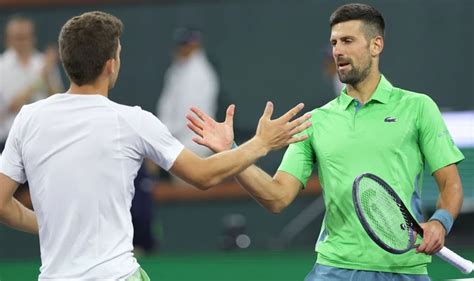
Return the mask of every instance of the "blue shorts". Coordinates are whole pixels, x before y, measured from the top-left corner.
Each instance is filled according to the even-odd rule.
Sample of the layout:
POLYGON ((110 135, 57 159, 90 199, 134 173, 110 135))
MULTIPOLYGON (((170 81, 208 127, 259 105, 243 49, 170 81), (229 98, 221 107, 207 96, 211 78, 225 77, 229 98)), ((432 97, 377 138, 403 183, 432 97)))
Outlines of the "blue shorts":
POLYGON ((428 275, 405 274, 382 272, 369 271, 346 269, 317 264, 315 264, 312 271, 307 275, 304 281, 335 281, 339 280, 350 281, 415 281, 429 281, 431 280, 428 275))

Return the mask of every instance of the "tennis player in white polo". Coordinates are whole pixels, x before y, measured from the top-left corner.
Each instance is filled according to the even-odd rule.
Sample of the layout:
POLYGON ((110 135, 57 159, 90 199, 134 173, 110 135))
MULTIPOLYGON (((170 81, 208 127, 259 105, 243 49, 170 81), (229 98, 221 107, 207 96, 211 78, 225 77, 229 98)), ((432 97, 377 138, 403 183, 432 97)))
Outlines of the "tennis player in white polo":
MULTIPOLYGON (((302 104, 295 107, 278 119, 271 120, 272 104, 268 102, 254 137, 238 148, 203 159, 195 155, 176 140, 156 117, 140 108, 117 104, 108 99, 108 92, 116 82, 120 67, 120 36, 122 32, 122 22, 114 16, 100 12, 90 12, 72 18, 63 26, 59 36, 60 57, 71 84, 68 91, 23 107, 16 118, 7 140, 0 163, 0 221, 14 228, 31 233, 39 233, 41 256, 40 280, 149 280, 133 256, 132 249, 133 230, 130 213, 131 201, 134 194, 133 181, 144 158, 150 158, 164 169, 201 189, 206 189, 241 171, 272 150, 305 139, 306 136, 292 137, 309 126, 308 115, 290 121, 303 108, 302 104), (34 213, 13 198, 17 185, 29 181, 34 213)), ((233 113, 231 106, 228 115, 233 113)))

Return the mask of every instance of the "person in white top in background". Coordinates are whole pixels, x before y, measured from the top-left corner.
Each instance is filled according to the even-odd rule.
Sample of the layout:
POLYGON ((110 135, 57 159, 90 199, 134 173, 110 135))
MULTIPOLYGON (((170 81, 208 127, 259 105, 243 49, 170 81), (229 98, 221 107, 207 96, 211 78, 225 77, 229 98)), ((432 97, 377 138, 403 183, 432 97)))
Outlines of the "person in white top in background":
MULTIPOLYGON (((308 121, 309 114, 290 120, 304 107, 301 103, 279 118, 271 120, 273 105, 268 102, 253 138, 237 148, 205 158, 201 158, 183 146, 154 115, 139 108, 114 103, 108 99, 108 91, 115 85, 120 69, 120 37, 123 26, 121 21, 112 15, 101 12, 90 12, 69 19, 62 28, 59 37, 60 57, 70 81, 69 90, 23 107, 15 119, 0 160, 0 222, 17 229, 32 233, 39 233, 41 260, 39 280, 150 280, 133 257, 133 229, 131 221, 130 206, 134 191, 133 181, 145 156, 163 168, 200 189, 205 190, 240 172, 270 151, 307 138, 307 136, 293 136, 311 125, 308 121), (29 180, 34 212, 26 208, 13 197, 18 184, 29 180)), ((227 122, 231 122, 234 109, 232 104, 227 111, 227 122)))
POLYGON ((53 93, 57 93, 63 90, 63 84, 61 80, 58 65, 58 59, 57 48, 51 46, 46 49, 44 53, 38 52, 35 48, 36 41, 35 34, 35 27, 32 20, 24 16, 16 15, 10 18, 7 22, 5 30, 5 36, 6 50, 2 55, 0 59, 0 149, 3 150, 4 145, 15 116, 23 105, 46 97, 53 93))
POLYGON ((212 65, 208 60, 202 44, 202 34, 198 29, 190 27, 183 27, 176 30, 174 36, 175 48, 173 62, 167 70, 165 75, 163 88, 157 104, 157 115, 164 124, 169 128, 170 132, 188 148, 200 156, 208 156, 212 153, 208 148, 198 145, 192 141, 193 133, 187 128, 185 116, 191 106, 201 107, 206 109, 210 116, 214 119, 217 109, 217 103, 219 88, 219 84, 218 77, 212 65))

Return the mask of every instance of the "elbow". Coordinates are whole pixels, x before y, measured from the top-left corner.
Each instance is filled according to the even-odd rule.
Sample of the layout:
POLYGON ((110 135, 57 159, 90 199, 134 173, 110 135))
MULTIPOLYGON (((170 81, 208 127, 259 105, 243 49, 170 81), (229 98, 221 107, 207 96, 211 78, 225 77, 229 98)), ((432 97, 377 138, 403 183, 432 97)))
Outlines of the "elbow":
POLYGON ((195 183, 194 186, 198 188, 200 190, 205 191, 211 188, 212 186, 212 185, 205 183, 195 183))
POLYGON ((277 215, 282 213, 285 209, 284 207, 270 207, 272 208, 268 208, 268 209, 272 214, 277 215))
POLYGON ((284 209, 285 208, 277 208, 271 207, 273 208, 268 208, 268 209, 272 214, 277 215, 282 213, 284 209))
POLYGON ((221 178, 216 176, 212 177, 207 177, 201 176, 203 177, 198 178, 194 185, 195 186, 199 189, 205 191, 210 189, 214 186, 222 182, 224 180, 221 178))
POLYGON ((286 208, 289 204, 288 204, 284 202, 280 201, 278 202, 273 202, 267 206, 266 205, 267 210, 268 210, 273 214, 277 215, 282 213, 286 208))
POLYGON ((221 169, 212 164, 212 162, 205 162, 198 164, 203 167, 200 169, 196 169, 192 177, 193 184, 199 189, 204 191, 210 189, 215 186, 223 182, 226 178, 226 173, 221 169))

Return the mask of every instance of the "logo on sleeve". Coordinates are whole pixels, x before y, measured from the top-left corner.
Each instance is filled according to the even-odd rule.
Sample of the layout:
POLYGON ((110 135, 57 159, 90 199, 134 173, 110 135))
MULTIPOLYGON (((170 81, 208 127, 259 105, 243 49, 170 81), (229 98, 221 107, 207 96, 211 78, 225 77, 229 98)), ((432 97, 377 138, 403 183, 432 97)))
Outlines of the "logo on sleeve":
POLYGON ((393 117, 386 117, 384 120, 384 122, 391 123, 393 122, 397 122, 397 118, 393 117))

